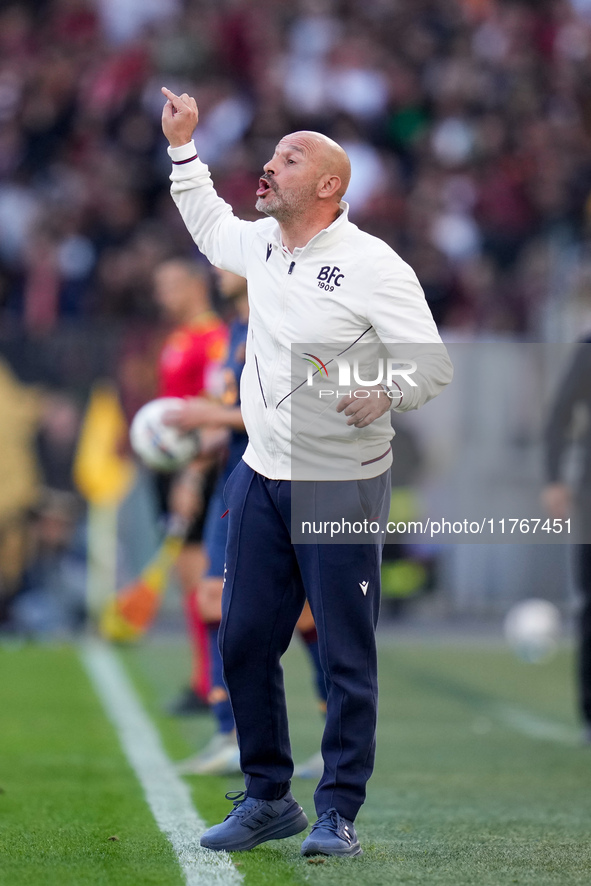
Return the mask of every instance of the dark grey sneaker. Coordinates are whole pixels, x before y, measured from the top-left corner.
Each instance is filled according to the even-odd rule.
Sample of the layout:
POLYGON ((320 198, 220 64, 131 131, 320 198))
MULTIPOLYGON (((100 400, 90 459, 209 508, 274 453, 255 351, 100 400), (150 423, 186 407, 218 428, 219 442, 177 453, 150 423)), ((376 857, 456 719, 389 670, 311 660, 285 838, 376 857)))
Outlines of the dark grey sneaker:
POLYGON ((350 857, 362 854, 362 850, 352 822, 340 816, 335 808, 331 808, 319 817, 308 836, 304 841, 301 848, 301 854, 305 856, 319 855, 350 857))
POLYGON ((248 797, 246 791, 226 793, 226 798, 233 801, 234 808, 223 822, 207 830, 200 839, 200 845, 213 850, 242 851, 251 849, 263 842, 292 836, 301 832, 308 826, 308 820, 302 808, 295 800, 289 791, 279 800, 270 801, 248 797))

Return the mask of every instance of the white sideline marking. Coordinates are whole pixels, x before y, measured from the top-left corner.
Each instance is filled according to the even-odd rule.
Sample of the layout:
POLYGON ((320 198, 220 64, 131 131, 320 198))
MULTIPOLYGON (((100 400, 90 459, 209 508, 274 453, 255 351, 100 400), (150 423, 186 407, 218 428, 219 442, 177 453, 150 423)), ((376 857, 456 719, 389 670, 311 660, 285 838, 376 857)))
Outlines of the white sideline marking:
POLYGON ((556 742, 572 746, 580 744, 580 736, 575 730, 563 724, 543 718, 517 706, 506 704, 499 704, 495 706, 496 715, 508 726, 518 732, 531 738, 556 742))
POLYGON ((125 671, 115 654, 105 643, 91 642, 82 647, 81 658, 109 718, 114 725, 124 751, 144 791, 145 797, 160 831, 166 835, 174 849, 188 886, 233 886, 242 882, 242 877, 233 865, 230 856, 224 852, 216 852, 200 847, 199 837, 207 827, 195 811, 187 785, 178 777, 162 746, 159 734, 143 708, 125 671))

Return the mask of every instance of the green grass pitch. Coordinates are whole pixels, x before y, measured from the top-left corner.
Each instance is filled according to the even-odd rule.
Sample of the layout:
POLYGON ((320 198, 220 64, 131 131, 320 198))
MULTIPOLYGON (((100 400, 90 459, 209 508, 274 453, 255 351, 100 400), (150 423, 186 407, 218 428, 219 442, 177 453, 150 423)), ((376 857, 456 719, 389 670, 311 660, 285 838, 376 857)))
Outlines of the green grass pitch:
MULTIPOLYGON (((564 649, 553 660, 537 666, 523 664, 500 646, 396 640, 383 636, 380 651, 381 687, 377 766, 357 823, 365 855, 353 860, 325 859, 313 864, 299 856, 300 838, 272 842, 234 857, 247 886, 305 886, 392 886, 399 883, 426 886, 573 886, 591 883, 591 747, 579 746, 574 708, 571 653, 564 649)), ((184 882, 170 845, 155 825, 141 791, 82 668, 75 647, 0 645, 0 885, 5 886, 82 886, 86 884, 175 886, 184 882)), ((184 646, 157 638, 119 653, 173 760, 182 758, 208 740, 214 728, 208 717, 176 721, 161 712, 183 682, 188 664, 184 646)), ((294 755, 298 760, 317 750, 323 724, 315 709, 308 663, 296 642, 285 659, 294 755)), ((211 824, 221 819, 231 808, 223 793, 241 787, 240 778, 188 778, 199 815, 211 824)), ((313 784, 294 780, 293 792, 313 819, 313 784)))

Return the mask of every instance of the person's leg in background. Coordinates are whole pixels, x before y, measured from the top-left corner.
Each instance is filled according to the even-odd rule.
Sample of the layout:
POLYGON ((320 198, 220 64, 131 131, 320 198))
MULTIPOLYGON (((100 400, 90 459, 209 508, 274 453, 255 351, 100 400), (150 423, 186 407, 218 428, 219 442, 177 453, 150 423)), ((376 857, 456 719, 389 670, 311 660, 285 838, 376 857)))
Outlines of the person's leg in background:
POLYGON ((191 653, 191 670, 188 685, 168 708, 170 714, 184 716, 209 712, 209 694, 211 687, 211 666, 208 631, 202 615, 199 600, 201 593, 201 586, 209 561, 203 538, 207 512, 217 480, 218 468, 214 465, 192 470, 190 465, 186 473, 192 472, 186 480, 182 475, 167 485, 167 505, 172 512, 179 514, 187 519, 193 514, 186 537, 186 542, 177 562, 177 573, 181 587, 191 653))
POLYGON ((223 675, 223 666, 218 644, 218 636, 221 617, 221 598, 224 578, 207 576, 202 579, 199 595, 200 615, 206 628, 210 663, 211 684, 208 695, 208 703, 215 722, 216 730, 211 739, 201 751, 178 764, 177 771, 185 775, 225 775, 240 773, 240 760, 233 713, 223 675))
POLYGON ((188 541, 181 552, 177 564, 177 573, 182 592, 184 609, 191 654, 191 668, 188 686, 182 691, 180 696, 169 708, 169 712, 177 716, 183 716, 208 711, 209 707, 208 699, 211 683, 211 669, 207 629, 200 612, 199 600, 200 586, 207 564, 207 556, 203 544, 188 541))
POLYGON ((223 580, 228 520, 224 515, 225 505, 223 497, 225 477, 221 477, 210 503, 204 529, 204 537, 208 558, 208 567, 199 587, 199 604, 200 616, 206 628, 211 668, 211 684, 208 701, 216 723, 216 731, 208 744, 198 753, 178 764, 177 771, 182 774, 201 774, 220 775, 240 773, 239 751, 233 714, 226 686, 224 682, 222 661, 218 641, 218 636, 221 619, 223 580))
POLYGON ((579 544, 576 551, 578 571, 578 586, 582 597, 579 618, 578 678, 580 712, 583 722, 583 738, 585 742, 591 744, 591 544, 579 544))
POLYGON ((223 516, 225 509, 223 494, 226 477, 222 477, 211 500, 205 523, 204 536, 208 559, 208 567, 199 587, 199 612, 206 629, 211 667, 211 683, 208 698, 210 708, 215 720, 216 730, 210 741, 201 751, 178 764, 177 771, 183 775, 230 775, 240 772, 240 754, 232 710, 224 678, 222 662, 218 640, 219 629, 222 616, 222 592, 224 584, 224 570, 228 521, 227 516, 223 516))

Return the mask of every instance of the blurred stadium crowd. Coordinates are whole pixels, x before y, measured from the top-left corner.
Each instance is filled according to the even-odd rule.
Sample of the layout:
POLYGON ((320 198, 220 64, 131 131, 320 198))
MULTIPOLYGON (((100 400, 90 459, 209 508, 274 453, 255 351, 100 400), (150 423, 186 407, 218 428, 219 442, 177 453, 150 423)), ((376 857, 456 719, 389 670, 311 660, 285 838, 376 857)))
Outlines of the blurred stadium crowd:
POLYGON ((548 245, 552 238, 585 241, 591 178, 591 1, 582 0, 296 0, 289 4, 271 0, 22 0, 2 4, 0 15, 0 310, 2 318, 35 333, 50 330, 62 318, 151 319, 156 312, 150 296, 152 270, 165 256, 193 249, 168 194, 169 163, 160 129, 161 85, 196 95, 201 111, 199 151, 211 166, 218 189, 242 217, 252 217, 257 176, 280 134, 302 128, 319 129, 346 145, 355 170, 348 195, 354 221, 392 244, 417 270, 437 322, 470 335, 494 332, 536 336, 539 331, 538 305, 548 286, 548 245))
POLYGON ((28 584, 80 585, 80 559, 76 553, 63 577, 61 553, 71 546, 79 512, 71 471, 84 401, 95 378, 115 376, 127 416, 155 394, 155 364, 163 335, 153 291, 154 269, 171 256, 197 257, 195 248, 169 195, 170 163, 161 129, 162 85, 196 96, 200 109, 198 152, 211 167, 216 188, 242 218, 252 218, 259 173, 281 135, 299 129, 320 130, 345 145, 354 172, 347 196, 353 221, 390 244, 416 269, 437 323, 448 340, 498 338, 563 341, 579 337, 591 310, 591 0, 238 0, 9 0, 0 4, 0 356, 0 605, 18 587, 23 564, 33 564, 28 584))

